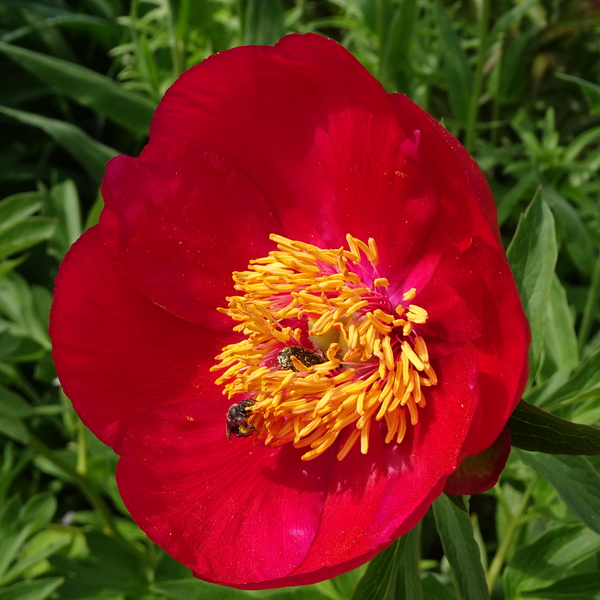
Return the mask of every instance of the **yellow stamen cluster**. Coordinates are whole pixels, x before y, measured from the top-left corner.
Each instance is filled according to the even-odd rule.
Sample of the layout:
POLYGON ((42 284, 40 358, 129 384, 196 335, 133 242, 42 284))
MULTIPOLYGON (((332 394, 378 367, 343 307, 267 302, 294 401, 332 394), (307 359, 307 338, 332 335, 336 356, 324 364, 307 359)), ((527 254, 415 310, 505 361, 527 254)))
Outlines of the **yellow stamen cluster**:
POLYGON ((239 323, 233 328, 247 336, 243 341, 225 347, 216 358, 219 362, 212 370, 226 369, 216 382, 224 385, 224 394, 254 399, 248 419, 249 424, 257 430, 255 441, 277 446, 290 442, 297 448, 311 448, 301 458, 306 461, 317 457, 333 444, 345 427, 354 426, 338 450, 337 457, 341 461, 359 439, 361 452, 368 452, 371 422, 384 419, 387 427, 386 443, 403 441, 409 417, 412 426, 418 422, 418 407, 426 406, 422 388, 438 383, 425 342, 413 328, 428 321, 426 309, 408 303, 417 295, 414 287, 405 293, 400 304, 392 307, 387 296, 388 279, 377 276, 378 250, 372 237, 367 243, 347 235, 348 249, 323 249, 276 235, 270 235, 279 248, 265 257, 252 261, 247 271, 233 273, 235 286, 243 295, 228 298, 229 307, 220 310, 239 323), (323 354, 323 363, 306 366, 294 355, 291 360, 296 370, 282 370, 276 358, 284 346, 303 346, 309 350, 311 345, 323 354), (362 253, 371 266, 361 264, 362 253))

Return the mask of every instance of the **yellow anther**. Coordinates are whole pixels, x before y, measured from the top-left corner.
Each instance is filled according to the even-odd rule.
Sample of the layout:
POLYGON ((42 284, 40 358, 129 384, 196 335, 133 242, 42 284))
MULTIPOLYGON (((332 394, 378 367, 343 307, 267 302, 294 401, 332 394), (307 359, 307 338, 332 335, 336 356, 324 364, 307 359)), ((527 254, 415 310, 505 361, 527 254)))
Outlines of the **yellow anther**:
POLYGON ((411 288, 403 294, 403 301, 406 302, 411 300, 415 298, 416 294, 416 288, 411 288))
MULTIPOLYGON (((405 436, 408 417, 412 425, 417 423, 419 410, 426 405, 423 389, 437 383, 425 341, 415 330, 428 319, 428 312, 418 305, 396 306, 392 314, 386 288, 390 285, 388 279, 378 276, 379 252, 372 237, 367 243, 348 235, 346 239, 348 249, 324 249, 277 235, 271 235, 278 248, 267 256, 251 261, 248 270, 234 273, 234 287, 242 295, 226 298, 230 306, 220 310, 235 322, 233 329, 248 336, 239 342, 225 347, 217 357, 218 364, 211 369, 225 371, 217 380, 228 397, 253 398, 248 413, 248 424, 255 432, 255 442, 275 446, 291 443, 298 448, 307 448, 302 460, 317 458, 337 443, 336 456, 341 461, 357 444, 363 454, 369 450, 372 420, 384 421, 387 428, 385 443, 400 443, 405 436), (289 358, 296 371, 280 368, 280 353, 287 346, 299 346, 317 359, 305 361, 290 351, 289 358)), ((410 302, 416 295, 416 288, 403 293, 403 302, 410 302)))

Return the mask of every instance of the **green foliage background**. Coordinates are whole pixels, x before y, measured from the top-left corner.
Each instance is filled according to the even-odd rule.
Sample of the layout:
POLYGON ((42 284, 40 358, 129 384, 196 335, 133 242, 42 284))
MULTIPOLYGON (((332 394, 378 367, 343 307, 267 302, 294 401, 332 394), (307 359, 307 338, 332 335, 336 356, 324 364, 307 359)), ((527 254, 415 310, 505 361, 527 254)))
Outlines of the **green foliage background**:
POLYGON ((131 520, 117 492, 114 475, 117 457, 82 425, 61 390, 51 360, 47 328, 53 278, 72 241, 96 221, 102 204, 97 192, 107 159, 119 153, 136 155, 144 145, 152 113, 162 95, 182 71, 211 54, 241 44, 271 44, 287 32, 316 32, 336 39, 353 52, 389 91, 402 91, 445 124, 475 156, 494 190, 506 248, 532 328, 531 375, 525 400, 582 425, 600 421, 600 259, 600 1, 589 0, 247 0, 0 0, 0 121, 3 142, 0 153, 0 259, 0 441, 3 451, 0 472, 0 600, 240 599, 249 597, 281 599, 484 599, 490 596, 500 599, 600 599, 600 458, 541 454, 515 449, 497 487, 470 500, 470 515, 461 508, 461 499, 440 498, 421 524, 362 569, 311 587, 245 593, 200 582, 147 539, 131 520))

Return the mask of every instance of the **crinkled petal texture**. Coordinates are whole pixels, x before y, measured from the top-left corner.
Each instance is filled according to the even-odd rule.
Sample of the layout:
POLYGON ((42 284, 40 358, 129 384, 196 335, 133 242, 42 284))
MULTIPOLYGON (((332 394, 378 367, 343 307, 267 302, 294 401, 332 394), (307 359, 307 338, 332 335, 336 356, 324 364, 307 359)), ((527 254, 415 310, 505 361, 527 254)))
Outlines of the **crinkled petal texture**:
MULTIPOLYGON (((99 224, 78 241, 61 266, 51 318, 54 357, 62 385, 87 426, 121 455, 117 475, 121 493, 134 519, 155 541, 202 579, 242 588, 262 588, 311 583, 359 566, 417 523, 464 459, 486 450, 500 437, 527 379, 528 328, 499 239, 493 199, 483 175, 459 143, 406 97, 387 93, 345 49, 330 40, 311 34, 287 36, 274 47, 242 47, 216 55, 184 74, 166 94, 152 124, 150 142, 138 159, 119 157, 110 162, 103 185, 105 207, 99 224), (326 248, 342 247, 347 233, 364 240, 374 237, 380 249, 379 274, 389 280, 391 297, 416 287, 415 304, 428 310, 429 318, 419 331, 427 343, 439 384, 426 390, 427 403, 401 443, 386 443, 384 422, 373 422, 366 455, 357 444, 342 462, 335 458, 349 431, 320 457, 304 463, 301 448, 253 444, 251 438, 226 441, 225 417, 229 404, 209 371, 222 347, 240 339, 228 318, 217 310, 234 291, 231 276, 275 248, 268 236, 273 233, 326 248)), ((500 467, 477 479, 467 468, 448 485, 455 494, 484 488, 493 484, 500 467)))

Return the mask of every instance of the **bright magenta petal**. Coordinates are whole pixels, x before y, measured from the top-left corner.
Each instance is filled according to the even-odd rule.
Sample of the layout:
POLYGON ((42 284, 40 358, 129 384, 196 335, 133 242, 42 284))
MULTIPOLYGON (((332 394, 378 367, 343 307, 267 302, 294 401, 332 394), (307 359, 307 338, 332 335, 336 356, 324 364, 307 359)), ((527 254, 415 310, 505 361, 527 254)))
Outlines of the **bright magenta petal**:
POLYGON ((86 425, 103 441, 118 451, 124 431, 148 411, 159 406, 195 399, 205 394, 220 395, 220 389, 214 385, 214 377, 203 365, 212 362, 216 348, 234 339, 236 335, 220 333, 188 323, 165 311, 136 292, 123 277, 122 268, 111 258, 113 243, 102 236, 100 227, 94 227, 78 240, 63 262, 56 283, 55 299, 51 313, 50 330, 54 345, 53 356, 63 388, 86 425))

